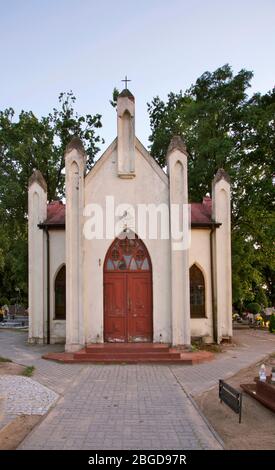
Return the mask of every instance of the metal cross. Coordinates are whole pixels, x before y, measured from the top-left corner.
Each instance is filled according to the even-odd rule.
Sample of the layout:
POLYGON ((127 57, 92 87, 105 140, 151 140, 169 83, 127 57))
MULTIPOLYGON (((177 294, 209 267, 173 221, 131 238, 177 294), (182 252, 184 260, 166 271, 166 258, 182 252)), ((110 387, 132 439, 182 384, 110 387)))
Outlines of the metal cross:
POLYGON ((126 75, 124 80, 120 80, 123 82, 125 82, 125 89, 127 89, 127 82, 128 82, 132 81, 126 77, 128 76, 126 75))

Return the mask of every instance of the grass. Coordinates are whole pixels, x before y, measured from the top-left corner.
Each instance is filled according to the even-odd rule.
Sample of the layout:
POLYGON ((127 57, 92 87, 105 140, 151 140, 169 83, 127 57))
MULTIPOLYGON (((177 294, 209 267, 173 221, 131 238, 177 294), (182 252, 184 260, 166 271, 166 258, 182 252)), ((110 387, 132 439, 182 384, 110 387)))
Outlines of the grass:
POLYGON ((219 353, 223 352, 222 345, 218 344, 207 344, 203 345, 202 349, 206 350, 207 351, 215 353, 219 353))
POLYGON ((23 370, 22 374, 23 376, 30 377, 33 375, 35 368, 34 366, 28 366, 23 370))
POLYGON ((222 346, 218 344, 212 343, 208 344, 201 341, 194 341, 191 346, 192 350, 192 352, 201 351, 206 351, 216 353, 221 353, 222 351, 222 346))
POLYGON ((2 362, 3 363, 12 362, 12 360, 11 359, 0 356, 0 364, 2 362))

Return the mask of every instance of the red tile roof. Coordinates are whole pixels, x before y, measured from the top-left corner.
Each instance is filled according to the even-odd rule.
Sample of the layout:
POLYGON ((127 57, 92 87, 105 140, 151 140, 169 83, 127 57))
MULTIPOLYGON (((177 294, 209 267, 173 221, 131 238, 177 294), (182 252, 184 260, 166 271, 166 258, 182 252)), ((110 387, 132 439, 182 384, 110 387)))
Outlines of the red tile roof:
POLYGON ((212 222, 212 201, 210 197, 204 197, 202 203, 191 203, 191 223, 192 225, 199 224, 203 225, 206 224, 211 224, 212 222))
MULTIPOLYGON (((203 202, 201 203, 191 203, 191 222, 193 226, 210 226, 212 223, 212 201, 210 197, 204 197, 203 202)), ((65 225, 65 211, 66 205, 59 201, 53 201, 48 204, 47 211, 47 218, 42 225, 53 226, 60 226, 60 227, 65 225)))
POLYGON ((47 219, 44 221, 44 225, 50 225, 48 226, 59 225, 65 225, 65 210, 66 206, 60 201, 53 201, 47 205, 47 219))

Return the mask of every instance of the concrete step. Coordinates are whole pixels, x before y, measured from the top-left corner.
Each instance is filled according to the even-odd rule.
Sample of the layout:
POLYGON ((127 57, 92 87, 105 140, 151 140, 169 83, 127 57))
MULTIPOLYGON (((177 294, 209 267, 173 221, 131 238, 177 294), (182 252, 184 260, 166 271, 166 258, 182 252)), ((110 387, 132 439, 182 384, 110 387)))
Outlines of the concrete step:
POLYGON ((104 357, 97 356, 92 358, 88 358, 83 356, 82 358, 75 358, 67 362, 70 363, 88 363, 93 364, 97 363, 106 364, 122 364, 120 363, 129 364, 134 364, 139 363, 143 364, 148 363, 155 364, 153 363, 164 364, 173 364, 177 363, 181 364, 190 365, 193 363, 191 359, 189 360, 183 360, 179 357, 170 357, 164 358, 154 357, 156 358, 148 357, 140 357, 134 356, 125 358, 119 357, 104 357))
POLYGON ((151 364, 155 363, 166 364, 173 364, 192 365, 212 360, 215 357, 213 353, 205 351, 190 352, 182 350, 173 349, 166 347, 154 350, 154 348, 142 350, 142 348, 135 348, 129 351, 126 347, 124 349, 120 347, 116 348, 108 348, 101 347, 92 352, 92 348, 86 349, 73 353, 59 352, 53 353, 48 353, 42 356, 44 359, 67 363, 85 363, 96 364, 94 363, 111 364, 127 363, 129 364, 146 363, 151 364))
POLYGON ((131 352, 115 352, 89 353, 85 352, 78 352, 74 354, 74 359, 88 359, 92 361, 101 359, 102 360, 108 359, 113 360, 129 360, 144 359, 144 360, 148 359, 157 360, 168 359, 181 358, 181 353, 157 352, 145 352, 141 353, 131 352))
POLYGON ((113 353, 127 353, 125 352, 133 353, 137 353, 146 352, 150 353, 161 352, 159 353, 165 352, 169 352, 169 345, 165 344, 138 343, 107 343, 100 345, 93 344, 91 345, 87 345, 85 349, 87 353, 100 353, 105 352, 110 354, 113 353))

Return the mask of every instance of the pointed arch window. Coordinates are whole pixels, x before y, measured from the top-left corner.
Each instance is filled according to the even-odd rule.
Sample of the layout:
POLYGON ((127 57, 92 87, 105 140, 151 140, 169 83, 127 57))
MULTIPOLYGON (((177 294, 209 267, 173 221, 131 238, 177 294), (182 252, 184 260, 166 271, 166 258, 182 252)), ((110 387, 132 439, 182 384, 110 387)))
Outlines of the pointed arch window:
POLYGON ((151 264, 149 255, 145 246, 141 240, 136 237, 134 238, 130 238, 126 237, 122 239, 117 238, 113 243, 109 249, 105 261, 105 271, 151 271, 151 264))
POLYGON ((202 272, 196 264, 193 264, 190 270, 190 310, 191 318, 201 318, 205 317, 205 285, 204 276, 202 272))
POLYGON ((64 264, 59 270, 56 276, 55 281, 55 319, 64 320, 66 319, 66 268, 64 264))

